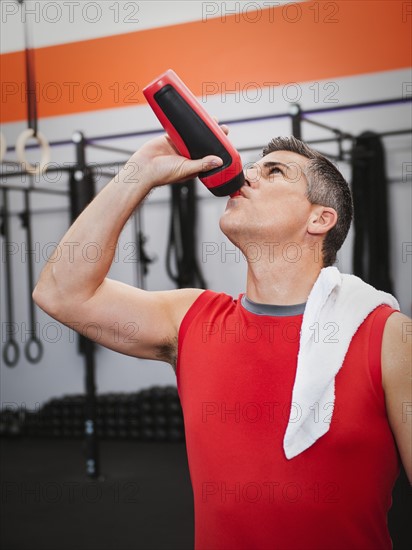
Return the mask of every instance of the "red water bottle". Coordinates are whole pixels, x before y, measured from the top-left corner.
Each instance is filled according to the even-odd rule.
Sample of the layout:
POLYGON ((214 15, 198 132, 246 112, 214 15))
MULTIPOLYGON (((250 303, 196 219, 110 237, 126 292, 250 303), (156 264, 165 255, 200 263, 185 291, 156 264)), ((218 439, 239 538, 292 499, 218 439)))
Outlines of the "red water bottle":
POLYGON ((193 159, 199 159, 209 155, 215 155, 223 159, 223 166, 199 173, 199 178, 212 193, 217 196, 223 196, 232 194, 244 185, 244 176, 240 156, 220 127, 201 105, 193 94, 172 70, 168 70, 153 81, 143 89, 143 93, 154 112, 175 146, 181 155, 193 159))

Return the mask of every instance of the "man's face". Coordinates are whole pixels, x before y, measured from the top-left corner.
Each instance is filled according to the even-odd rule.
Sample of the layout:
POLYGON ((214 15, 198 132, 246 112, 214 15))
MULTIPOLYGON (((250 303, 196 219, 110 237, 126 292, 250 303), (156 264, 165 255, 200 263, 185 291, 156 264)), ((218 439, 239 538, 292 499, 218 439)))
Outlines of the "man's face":
POLYGON ((277 242, 281 243, 292 242, 302 242, 313 206, 308 200, 305 194, 307 190, 307 181, 305 173, 309 160, 298 154, 286 151, 276 151, 265 156, 252 166, 245 170, 245 184, 237 195, 229 199, 226 209, 220 220, 220 226, 224 234, 233 242, 242 248, 242 244, 253 242, 277 242))

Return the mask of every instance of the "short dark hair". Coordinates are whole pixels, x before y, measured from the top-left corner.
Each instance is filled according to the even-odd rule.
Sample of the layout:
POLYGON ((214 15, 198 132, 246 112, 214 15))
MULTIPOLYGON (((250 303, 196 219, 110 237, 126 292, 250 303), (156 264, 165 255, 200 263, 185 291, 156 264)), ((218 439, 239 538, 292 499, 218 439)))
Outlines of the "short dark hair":
POLYGON ((271 140, 261 153, 263 157, 275 151, 289 151, 300 155, 310 160, 305 174, 307 178, 308 184, 306 195, 311 204, 318 204, 329 207, 334 208, 337 213, 338 219, 336 224, 327 234, 323 241, 322 254, 323 267, 332 266, 336 260, 336 255, 347 236, 353 216, 353 204, 351 192, 348 184, 334 164, 323 155, 312 149, 299 139, 292 137, 277 137, 271 140))

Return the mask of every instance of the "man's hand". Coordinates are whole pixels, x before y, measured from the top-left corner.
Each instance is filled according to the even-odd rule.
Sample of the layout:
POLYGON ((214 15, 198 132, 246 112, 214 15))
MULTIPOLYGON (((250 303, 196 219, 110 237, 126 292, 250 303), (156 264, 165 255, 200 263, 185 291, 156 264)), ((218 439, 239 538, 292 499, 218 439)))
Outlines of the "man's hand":
POLYGON ((151 187, 177 182, 196 177, 200 172, 213 169, 223 164, 222 158, 212 155, 207 156, 201 159, 195 160, 188 159, 180 155, 167 135, 152 139, 143 145, 130 160, 129 163, 136 163, 140 177, 151 187))

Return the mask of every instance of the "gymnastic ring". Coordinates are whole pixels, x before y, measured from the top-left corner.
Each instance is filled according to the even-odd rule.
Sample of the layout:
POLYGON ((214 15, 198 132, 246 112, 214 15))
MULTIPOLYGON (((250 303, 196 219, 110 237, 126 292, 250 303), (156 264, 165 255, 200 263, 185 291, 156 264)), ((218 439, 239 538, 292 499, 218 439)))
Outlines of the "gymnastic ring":
POLYGON ((30 362, 34 364, 39 362, 43 355, 43 346, 41 341, 33 334, 26 344, 25 349, 25 353, 26 359, 30 362), (32 352, 34 347, 34 353, 32 352))
POLYGON ((7 149, 7 145, 5 137, 3 133, 1 131, 0 133, 0 162, 3 162, 7 149))
POLYGON ((13 338, 9 338, 9 339, 5 344, 3 351, 3 358, 4 362, 8 367, 12 367, 16 366, 19 360, 20 351, 18 346, 16 342, 13 338))
POLYGON ((34 130, 29 128, 22 132, 17 139, 16 144, 16 151, 18 159, 28 173, 39 175, 43 172, 50 160, 50 147, 46 139, 42 133, 38 132, 34 135, 34 130), (41 145, 42 151, 40 162, 38 165, 32 165, 26 160, 25 149, 27 141, 32 137, 37 140, 40 145, 41 145))

